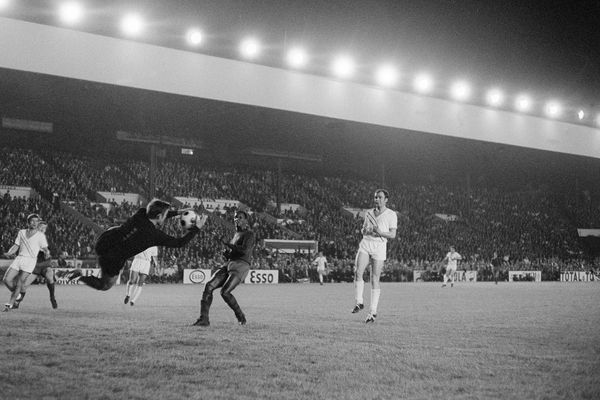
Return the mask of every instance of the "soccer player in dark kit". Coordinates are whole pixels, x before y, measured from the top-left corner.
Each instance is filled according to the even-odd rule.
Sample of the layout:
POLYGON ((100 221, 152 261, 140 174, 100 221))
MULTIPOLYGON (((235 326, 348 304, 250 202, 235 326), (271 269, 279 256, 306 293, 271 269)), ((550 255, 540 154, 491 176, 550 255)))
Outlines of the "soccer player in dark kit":
POLYGON ((145 208, 141 208, 120 226, 111 228, 101 234, 96 243, 95 248, 101 270, 101 277, 87 276, 82 276, 81 271, 77 270, 71 275, 70 280, 80 277, 80 281, 95 289, 105 291, 111 288, 116 282, 120 272, 124 267, 126 260, 146 249, 153 246, 182 247, 189 243, 204 225, 208 216, 204 214, 197 216, 195 223, 184 236, 178 238, 170 236, 158 229, 167 219, 183 213, 187 210, 169 211, 170 203, 154 198, 145 208))
POLYGON ((227 248, 225 255, 226 262, 220 267, 206 285, 202 296, 201 305, 201 314, 193 326, 209 326, 209 311, 212 303, 214 290, 221 288, 221 295, 225 301, 234 312, 237 319, 240 325, 246 325, 246 318, 235 298, 231 293, 240 283, 244 281, 250 269, 251 256, 255 242, 255 235, 249 228, 248 216, 246 212, 242 211, 238 211, 235 216, 234 221, 236 228, 236 233, 230 242, 224 242, 220 237, 219 239, 227 248))

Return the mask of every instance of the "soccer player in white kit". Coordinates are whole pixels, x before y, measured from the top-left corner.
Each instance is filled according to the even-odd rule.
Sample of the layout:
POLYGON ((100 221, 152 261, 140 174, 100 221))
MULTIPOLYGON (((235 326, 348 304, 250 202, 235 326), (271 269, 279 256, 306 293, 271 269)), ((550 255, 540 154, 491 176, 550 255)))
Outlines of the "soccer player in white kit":
POLYGON ((42 250, 48 259, 50 255, 48 248, 48 243, 45 234, 37 229, 40 219, 39 215, 35 214, 30 214, 27 218, 28 229, 19 230, 14 244, 4 255, 10 257, 18 252, 17 256, 11 264, 6 272, 3 280, 5 285, 11 292, 11 296, 9 302, 5 304, 4 311, 9 311, 13 306, 28 277, 33 271, 36 265, 38 254, 42 250))
POLYGON ((320 283, 320 285, 323 285, 323 276, 326 274, 325 269, 327 262, 327 260, 322 251, 319 251, 317 256, 313 262, 313 265, 316 265, 320 283))
POLYGON ((362 230, 363 237, 360 243, 355 262, 355 275, 354 279, 355 287, 355 297, 356 303, 351 313, 356 313, 364 308, 363 294, 364 288, 363 274, 367 266, 371 264, 370 274, 371 280, 371 292, 370 311, 365 321, 367 323, 375 321, 381 289, 379 280, 387 254, 387 240, 395 238, 397 227, 397 216, 396 212, 386 207, 390 193, 383 189, 377 189, 374 194, 374 202, 375 208, 366 212, 362 230))
POLYGON ((130 276, 127 284, 126 295, 124 302, 126 304, 128 303, 133 306, 142 292, 142 288, 150 271, 151 264, 153 261, 156 267, 158 264, 158 247, 153 246, 137 254, 134 258, 130 268, 130 276))
POLYGON ((454 282, 454 278, 457 267, 458 261, 462 259, 462 256, 456 252, 454 247, 450 245, 450 251, 446 255, 443 261, 447 261, 446 272, 443 277, 443 283, 442 287, 446 286, 448 280, 452 281, 451 282, 451 287, 453 287, 454 282))

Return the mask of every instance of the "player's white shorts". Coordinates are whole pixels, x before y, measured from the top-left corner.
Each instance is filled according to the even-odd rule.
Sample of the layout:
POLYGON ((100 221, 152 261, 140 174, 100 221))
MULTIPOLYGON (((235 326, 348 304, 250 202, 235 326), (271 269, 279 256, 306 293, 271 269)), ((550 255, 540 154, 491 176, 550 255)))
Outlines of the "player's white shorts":
POLYGON ((9 268, 19 271, 23 271, 31 274, 35 268, 37 262, 37 258, 21 256, 17 256, 13 262, 11 263, 9 268))
POLYGON ((457 268, 456 266, 447 266, 446 269, 446 273, 449 277, 450 276, 456 272, 457 268))
POLYGON ((326 270, 324 269, 326 268, 321 268, 317 267, 317 273, 322 274, 324 274, 326 270))
POLYGON ((387 248, 385 241, 375 240, 370 240, 362 239, 359 245, 358 253, 362 252, 367 254, 374 260, 386 260, 386 256, 387 248))
POLYGON ((141 274, 149 275, 151 263, 150 261, 143 260, 134 258, 131 265, 130 270, 138 273, 141 274))

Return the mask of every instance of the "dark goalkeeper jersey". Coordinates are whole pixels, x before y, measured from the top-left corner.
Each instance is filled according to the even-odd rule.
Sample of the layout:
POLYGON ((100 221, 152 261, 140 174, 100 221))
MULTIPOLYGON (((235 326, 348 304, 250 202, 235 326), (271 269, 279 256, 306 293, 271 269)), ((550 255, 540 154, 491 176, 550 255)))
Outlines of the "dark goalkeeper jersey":
MULTIPOLYGON (((152 222, 147 217, 145 208, 140 208, 135 214, 128 219, 120 226, 115 227, 108 230, 101 235, 96 245, 96 251, 99 256, 108 256, 112 258, 128 259, 148 248, 154 246, 177 247, 184 247, 199 232, 198 228, 194 226, 183 236, 178 238, 171 236, 156 228, 152 222)), ((170 218, 178 214, 176 211, 170 211, 166 216, 170 218)))
POLYGON ((230 251, 228 255, 230 261, 243 261, 249 264, 251 263, 251 257, 253 250, 255 242, 255 237, 253 232, 249 230, 236 232, 231 242, 226 244, 230 251))

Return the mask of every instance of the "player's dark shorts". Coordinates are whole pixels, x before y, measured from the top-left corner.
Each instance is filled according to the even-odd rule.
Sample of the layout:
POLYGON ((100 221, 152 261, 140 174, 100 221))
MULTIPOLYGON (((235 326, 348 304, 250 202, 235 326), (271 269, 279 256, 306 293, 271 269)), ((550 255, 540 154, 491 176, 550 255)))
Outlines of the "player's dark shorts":
POLYGON ((108 256, 102 256, 98 255, 98 263, 101 269, 102 273, 112 277, 119 275, 120 271, 124 268, 126 263, 126 259, 117 258, 108 256))
POLYGON ((115 248, 123 242, 123 235, 117 230, 111 228, 101 234, 98 239, 95 246, 95 250, 98 257, 98 263, 102 271, 102 273, 112 277, 119 275, 120 271, 125 267, 126 260, 111 254, 111 249, 113 252, 115 248))
POLYGON ((52 267, 51 266, 49 262, 40 262, 42 263, 37 263, 32 273, 40 276, 45 276, 48 269, 52 267))
POLYGON ((244 281, 250 269, 250 265, 247 262, 239 260, 234 261, 229 261, 226 266, 227 272, 234 275, 239 277, 242 282, 244 281))
POLYGON ((97 255, 101 256, 110 254, 112 250, 123 242, 123 236, 117 229, 111 228, 101 234, 98 238, 96 242, 95 249, 97 255))

